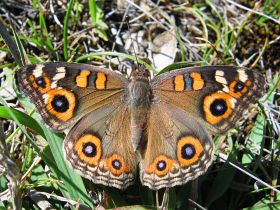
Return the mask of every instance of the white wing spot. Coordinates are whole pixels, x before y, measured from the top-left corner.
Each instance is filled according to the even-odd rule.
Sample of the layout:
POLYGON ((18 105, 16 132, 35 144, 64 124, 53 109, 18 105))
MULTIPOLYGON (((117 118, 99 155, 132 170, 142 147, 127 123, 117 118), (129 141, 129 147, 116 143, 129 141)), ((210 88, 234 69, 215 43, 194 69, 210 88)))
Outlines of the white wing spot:
POLYGON ((33 71, 33 75, 36 79, 37 78, 43 75, 43 71, 44 65, 42 64, 37 64, 34 70, 33 71))
POLYGON ((220 76, 223 77, 224 75, 224 71, 219 70, 218 69, 215 73, 216 76, 220 76))
POLYGON ((245 83, 248 79, 248 75, 246 73, 244 69, 238 69, 237 71, 239 75, 239 80, 245 83))
POLYGON ((235 98, 233 98, 229 99, 229 100, 231 104, 231 107, 232 109, 235 108, 235 105, 237 101, 235 98))
POLYGON ((223 85, 223 91, 228 93, 229 92, 229 88, 227 84, 228 84, 226 78, 224 76, 224 71, 218 70, 215 72, 215 80, 219 83, 223 85))
POLYGON ((224 85, 228 84, 227 83, 226 78, 224 76, 224 72, 222 71, 217 70, 215 74, 215 80, 220 83, 224 85))
POLYGON ((56 70, 56 75, 53 77, 51 85, 51 88, 55 88, 57 87, 57 83, 59 80, 64 78, 66 74, 66 70, 65 67, 60 67, 56 69, 57 71, 56 70))
POLYGON ((45 103, 46 105, 48 102, 49 94, 45 94, 47 93, 43 94, 43 96, 42 96, 45 103))

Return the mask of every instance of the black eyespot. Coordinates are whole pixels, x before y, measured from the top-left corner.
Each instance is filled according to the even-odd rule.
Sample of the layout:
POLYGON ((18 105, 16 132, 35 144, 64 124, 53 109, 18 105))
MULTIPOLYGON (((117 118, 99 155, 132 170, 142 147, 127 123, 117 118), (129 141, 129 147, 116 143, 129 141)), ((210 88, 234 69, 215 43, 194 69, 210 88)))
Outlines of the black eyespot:
POLYGON ((244 88, 245 87, 244 83, 243 83, 239 81, 235 84, 234 88, 234 92, 241 92, 244 88))
POLYGON ((97 150, 96 145, 91 142, 88 142, 84 144, 82 149, 82 153, 83 152, 85 156, 90 157, 95 157, 97 153, 97 150))
POLYGON ((213 115, 217 116, 221 116, 226 112, 228 108, 225 100, 223 99, 215 99, 211 105, 210 106, 210 110, 213 115))
POLYGON ((122 165, 122 163, 118 160, 113 160, 112 163, 113 168, 117 169, 117 170, 121 169, 122 165))
POLYGON ((163 161, 159 161, 157 164, 157 170, 162 171, 166 168, 167 165, 165 161, 161 160, 163 161))
POLYGON ((46 83, 44 78, 43 77, 39 77, 37 78, 36 79, 36 84, 41 87, 44 88, 46 88, 46 83))
POLYGON ((64 95, 55 95, 51 103, 52 106, 56 112, 60 112, 61 113, 66 112, 69 108, 69 103, 67 99, 64 95))
POLYGON ((185 159, 192 159, 196 153, 195 147, 191 144, 185 144, 181 149, 181 157, 185 159))

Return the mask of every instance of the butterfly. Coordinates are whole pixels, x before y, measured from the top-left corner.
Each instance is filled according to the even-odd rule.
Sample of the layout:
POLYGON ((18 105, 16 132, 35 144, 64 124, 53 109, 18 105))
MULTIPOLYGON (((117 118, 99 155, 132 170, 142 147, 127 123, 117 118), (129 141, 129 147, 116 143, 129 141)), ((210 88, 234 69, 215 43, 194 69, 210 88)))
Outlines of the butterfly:
POLYGON ((178 69, 162 74, 150 79, 148 72, 143 66, 132 72, 129 79, 119 73, 100 67, 90 65, 61 62, 50 62, 27 65, 21 68, 17 73, 17 83, 20 89, 32 100, 46 125, 55 131, 60 132, 70 129, 64 140, 65 157, 75 171, 97 183, 121 189, 125 189, 132 184, 136 176, 135 171, 139 164, 141 183, 153 190, 180 185, 195 179, 206 172, 213 160, 214 148, 210 134, 223 134, 233 127, 244 111, 264 93, 265 79, 262 74, 245 68, 232 66, 216 66, 190 67, 178 69))

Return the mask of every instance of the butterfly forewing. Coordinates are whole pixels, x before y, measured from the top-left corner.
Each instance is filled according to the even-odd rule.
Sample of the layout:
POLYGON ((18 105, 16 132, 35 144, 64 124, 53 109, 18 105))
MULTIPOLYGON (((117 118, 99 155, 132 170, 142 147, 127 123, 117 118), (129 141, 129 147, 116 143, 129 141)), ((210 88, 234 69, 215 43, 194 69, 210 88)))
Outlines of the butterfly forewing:
POLYGON ((74 125, 76 121, 85 115, 107 104, 119 101, 123 96, 124 89, 127 85, 129 81, 122 76, 112 71, 110 71, 102 68, 84 64, 78 64, 62 62, 56 62, 50 63, 33 64, 22 67, 17 74, 17 81, 19 85, 19 88, 29 96, 45 122, 49 127, 57 131, 61 131, 74 125))
POLYGON ((173 105, 181 109, 197 120, 210 132, 214 134, 222 134, 234 126, 237 120, 240 118, 243 111, 247 109, 250 103, 255 103, 258 98, 263 94, 265 87, 265 80, 263 76, 257 72, 240 67, 228 66, 207 66, 203 67, 193 67, 176 70, 157 76, 152 82, 153 93, 155 96, 156 100, 165 102, 173 105))

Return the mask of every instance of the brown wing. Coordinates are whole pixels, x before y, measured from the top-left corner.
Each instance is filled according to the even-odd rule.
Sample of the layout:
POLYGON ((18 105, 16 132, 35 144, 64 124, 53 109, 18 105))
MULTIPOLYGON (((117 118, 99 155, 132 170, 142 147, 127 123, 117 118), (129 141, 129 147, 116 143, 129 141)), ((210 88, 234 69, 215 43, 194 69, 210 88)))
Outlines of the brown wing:
POLYGON ((33 64, 22 67, 17 73, 17 82, 21 91, 27 94, 35 105, 42 118, 47 125, 54 130, 61 131, 74 125, 75 122, 85 115, 103 106, 119 100, 124 96, 124 88, 127 86, 128 82, 126 78, 119 74, 102 68, 84 64, 80 64, 61 62, 54 62, 52 63, 33 64))
POLYGON ((127 107, 121 103, 113 103, 115 104, 106 105, 92 112, 85 116, 71 129, 64 142, 65 155, 72 167, 82 175, 90 179, 95 183, 115 187, 120 189, 124 189, 133 183, 134 175, 134 170, 138 162, 137 158, 132 147, 130 133, 130 113, 127 107))
POLYGON ((200 175, 206 172, 212 161, 213 154, 214 152, 212 140, 202 126, 185 112, 176 107, 163 102, 151 105, 151 107, 147 123, 147 144, 143 153, 141 164, 140 177, 143 184, 154 190, 157 190, 164 187, 170 187, 183 184, 198 177, 200 175))
POLYGON ((204 67, 195 67, 185 68, 166 73, 158 76, 152 82, 153 93, 156 101, 164 102, 171 104, 185 112, 196 119, 213 134, 219 134, 224 133, 235 125, 236 121, 241 117, 243 111, 247 109, 250 103, 255 103, 258 98, 263 94, 265 87, 265 79, 260 73, 243 68, 231 66, 206 66, 204 67))

